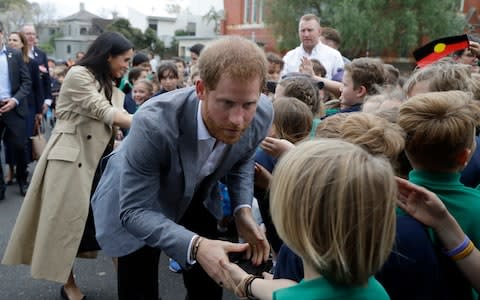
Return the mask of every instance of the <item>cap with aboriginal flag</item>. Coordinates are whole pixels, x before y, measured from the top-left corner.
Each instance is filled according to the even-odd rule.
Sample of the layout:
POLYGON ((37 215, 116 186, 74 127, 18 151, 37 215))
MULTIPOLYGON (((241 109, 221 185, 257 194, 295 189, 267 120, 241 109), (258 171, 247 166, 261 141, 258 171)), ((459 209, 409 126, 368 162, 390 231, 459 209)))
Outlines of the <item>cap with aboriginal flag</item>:
POLYGON ((467 35, 452 36, 443 38, 432 41, 425 45, 417 49, 413 53, 414 57, 417 62, 417 67, 422 67, 432 63, 456 51, 468 48, 469 46, 469 40, 467 35))

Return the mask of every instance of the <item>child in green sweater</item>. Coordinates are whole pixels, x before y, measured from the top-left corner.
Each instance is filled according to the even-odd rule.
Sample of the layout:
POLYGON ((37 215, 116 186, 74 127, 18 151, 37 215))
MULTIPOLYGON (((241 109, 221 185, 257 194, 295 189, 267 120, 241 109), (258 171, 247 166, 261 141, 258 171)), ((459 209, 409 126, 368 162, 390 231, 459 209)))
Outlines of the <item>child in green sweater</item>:
POLYGON ((460 181, 460 171, 466 166, 476 146, 475 139, 475 130, 479 123, 480 117, 480 108, 472 101, 471 94, 459 91, 448 91, 444 92, 433 92, 416 95, 400 106, 398 123, 404 130, 407 136, 405 148, 406 154, 413 168, 409 175, 409 181, 425 187, 435 193, 442 201, 475 246, 480 247, 480 199, 480 191, 463 185, 460 181))

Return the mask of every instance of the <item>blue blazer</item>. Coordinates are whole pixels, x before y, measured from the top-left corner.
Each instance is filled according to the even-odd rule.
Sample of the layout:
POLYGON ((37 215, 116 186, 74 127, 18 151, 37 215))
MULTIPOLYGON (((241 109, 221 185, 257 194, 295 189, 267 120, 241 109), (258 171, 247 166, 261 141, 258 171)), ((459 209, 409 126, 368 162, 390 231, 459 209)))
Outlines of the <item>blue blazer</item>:
POLYGON ((222 205, 216 181, 225 176, 233 207, 251 203, 253 196, 254 156, 256 148, 266 135, 273 119, 273 108, 270 100, 262 95, 258 103, 256 114, 250 125, 236 144, 226 146, 225 154, 219 167, 202 182, 202 188, 195 190, 196 181, 201 165, 197 160, 197 118, 198 100, 194 88, 185 88, 166 93, 151 99, 141 106, 134 116, 132 126, 128 136, 111 156, 92 200, 92 205, 99 244, 109 256, 124 256, 136 250, 145 244, 160 249, 179 262, 183 267, 187 268, 187 250, 194 233, 177 224, 189 206, 193 197, 203 199, 205 207, 217 218, 222 217, 222 205))
POLYGON ((11 111, 3 115, 4 121, 10 123, 25 122, 24 119, 28 111, 27 96, 31 90, 31 81, 27 65, 24 63, 22 55, 18 50, 6 47, 8 68, 12 97, 18 100, 18 105, 11 111))
POLYGON ((47 56, 43 51, 36 47, 34 47, 32 52, 33 56, 33 59, 37 62, 38 66, 43 66, 46 70, 46 72, 40 72, 40 79, 41 95, 45 98, 41 100, 43 104, 43 100, 48 99, 54 99, 52 98, 51 89, 51 81, 49 73, 48 61, 47 56))

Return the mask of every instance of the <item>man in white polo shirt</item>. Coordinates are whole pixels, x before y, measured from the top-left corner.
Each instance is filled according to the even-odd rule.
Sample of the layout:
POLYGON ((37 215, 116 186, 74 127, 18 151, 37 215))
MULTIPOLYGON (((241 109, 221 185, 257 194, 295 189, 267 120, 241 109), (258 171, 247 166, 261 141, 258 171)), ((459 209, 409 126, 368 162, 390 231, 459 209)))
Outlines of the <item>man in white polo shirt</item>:
POLYGON ((282 75, 292 72, 301 72, 305 59, 318 59, 326 69, 326 78, 332 79, 333 75, 344 69, 344 63, 340 52, 324 44, 319 40, 321 29, 318 17, 312 14, 307 14, 300 17, 299 28, 299 36, 301 41, 301 45, 290 51, 285 55, 283 59, 285 63, 283 68, 282 75))

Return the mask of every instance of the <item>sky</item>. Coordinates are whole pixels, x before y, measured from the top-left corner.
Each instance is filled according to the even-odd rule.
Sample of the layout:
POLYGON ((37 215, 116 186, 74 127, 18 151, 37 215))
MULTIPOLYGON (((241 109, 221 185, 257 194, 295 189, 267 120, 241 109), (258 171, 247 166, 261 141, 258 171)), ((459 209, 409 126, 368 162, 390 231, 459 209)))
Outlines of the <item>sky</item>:
POLYGON ((29 0, 29 2, 35 2, 39 3, 42 9, 54 8, 54 16, 60 18, 66 17, 79 11, 80 2, 83 2, 86 10, 90 12, 105 18, 111 18, 111 11, 117 11, 120 17, 127 17, 128 6, 146 14, 157 15, 162 15, 161 10, 168 4, 180 4, 183 8, 187 8, 194 14, 203 15, 207 13, 211 6, 214 6, 216 10, 223 9, 223 0, 84 0, 80 1, 64 0, 29 0))

